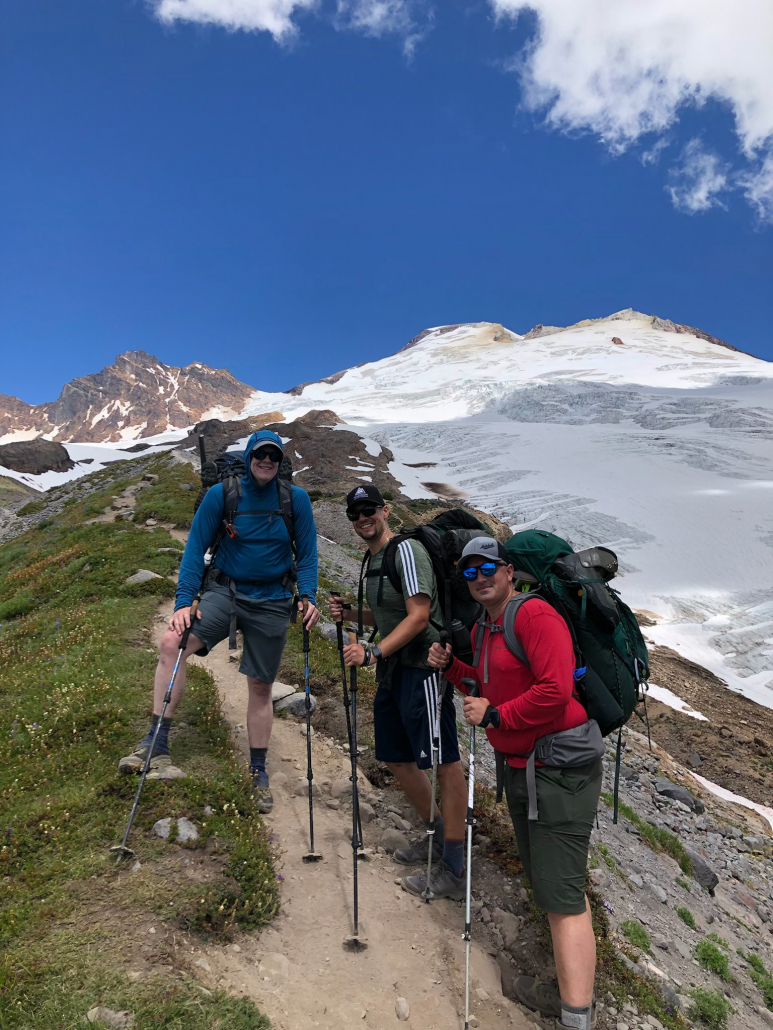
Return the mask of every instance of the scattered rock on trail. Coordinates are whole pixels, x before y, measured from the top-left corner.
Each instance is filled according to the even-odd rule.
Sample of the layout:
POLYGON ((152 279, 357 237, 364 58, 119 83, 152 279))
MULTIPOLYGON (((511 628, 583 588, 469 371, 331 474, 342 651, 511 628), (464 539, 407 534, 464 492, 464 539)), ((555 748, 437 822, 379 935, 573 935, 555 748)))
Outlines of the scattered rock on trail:
MULTIPOLYGON (((308 795, 308 780, 305 776, 297 779, 293 792, 297 796, 308 795)), ((312 797, 319 797, 321 793, 319 785, 312 780, 312 797)))
MULTIPOLYGON (((306 708, 305 705, 305 693, 295 692, 281 699, 274 704, 274 710, 278 712, 286 712, 290 715, 296 717, 305 717, 306 708)), ((310 695, 311 714, 316 710, 317 702, 315 695, 310 695)))
POLYGON ((395 1003, 395 1012, 398 1019, 402 1021, 407 1021, 409 1018, 409 1006, 407 1000, 400 996, 395 1003))
POLYGON ((405 834, 394 828, 391 828, 384 831, 379 842, 386 852, 391 854, 398 849, 408 847, 409 842, 405 834))
POLYGON ((128 1011, 120 1011, 114 1010, 100 1006, 95 1006, 87 1012, 86 1017, 89 1023, 100 1023, 105 1026, 117 1029, 134 1027, 134 1015, 128 1011))
POLYGON ((156 835, 164 839, 168 839, 171 829, 172 819, 167 817, 159 820, 154 824, 153 831, 156 835))
POLYGON ((272 686, 272 701, 275 706, 280 701, 291 696, 296 692, 294 687, 283 683, 275 682, 272 686))
POLYGON ((161 579, 161 576, 149 570, 141 569, 125 580, 126 584, 135 585, 140 584, 155 579, 161 579))
POLYGON ((290 975, 291 967, 289 959, 284 955, 280 953, 269 953, 263 956, 260 962, 258 971, 261 976, 271 979, 280 978, 285 978, 290 975))
POLYGON ((697 814, 701 814, 705 811, 705 807, 702 801, 694 796, 686 787, 676 784, 669 780, 664 778, 655 778, 654 783, 655 790, 659 794, 681 802, 697 814))

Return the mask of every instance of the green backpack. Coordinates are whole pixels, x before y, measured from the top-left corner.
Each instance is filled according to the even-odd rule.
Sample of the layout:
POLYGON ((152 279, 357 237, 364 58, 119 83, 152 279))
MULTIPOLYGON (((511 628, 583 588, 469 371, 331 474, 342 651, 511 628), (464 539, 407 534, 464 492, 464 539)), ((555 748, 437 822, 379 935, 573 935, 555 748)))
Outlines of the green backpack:
MULTIPOLYGON (((571 634, 576 658, 575 689, 590 718, 596 720, 604 737, 623 727, 643 699, 649 672, 647 648, 634 614, 608 582, 618 573, 617 555, 607 548, 593 547, 576 554, 568 542, 546 531, 531 529, 514 534, 504 545, 515 569, 525 572, 537 580, 536 594, 548 602, 564 619, 571 634)), ((511 601, 508 625, 503 625, 504 637, 508 647, 522 662, 526 656, 515 635, 514 624, 517 607, 511 601)), ((621 739, 618 731, 614 815, 616 822, 621 739)))

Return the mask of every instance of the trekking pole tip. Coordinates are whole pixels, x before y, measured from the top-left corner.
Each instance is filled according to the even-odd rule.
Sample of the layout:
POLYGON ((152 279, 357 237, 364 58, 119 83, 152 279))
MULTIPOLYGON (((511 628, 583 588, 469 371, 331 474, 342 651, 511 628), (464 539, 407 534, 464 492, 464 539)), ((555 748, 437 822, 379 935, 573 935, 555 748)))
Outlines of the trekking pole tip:
POLYGON ((302 856, 302 861, 306 863, 312 863, 317 862, 323 860, 322 854, 315 851, 310 852, 302 856))
POLYGON ((345 938, 343 944, 344 949, 350 952, 357 953, 361 952, 367 949, 367 941, 365 937, 359 934, 355 935, 350 935, 345 938))
POLYGON ((131 849, 123 845, 116 845, 109 849, 110 853, 116 855, 116 861, 119 862, 126 858, 130 858, 134 857, 134 851, 131 849))

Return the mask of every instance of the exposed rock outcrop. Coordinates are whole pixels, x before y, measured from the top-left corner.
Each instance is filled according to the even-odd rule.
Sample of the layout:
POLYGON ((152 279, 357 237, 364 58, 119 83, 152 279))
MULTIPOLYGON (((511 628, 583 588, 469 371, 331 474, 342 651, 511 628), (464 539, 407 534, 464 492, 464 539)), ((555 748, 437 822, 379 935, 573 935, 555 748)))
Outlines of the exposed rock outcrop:
POLYGON ((254 391, 225 369, 213 369, 199 362, 180 368, 168 366, 142 350, 127 352, 117 357, 114 363, 98 373, 77 378, 66 384, 56 401, 32 406, 13 396, 0 395, 0 436, 16 431, 33 431, 52 435, 52 439, 76 442, 91 441, 119 441, 129 428, 136 431, 128 437, 148 436, 189 425, 209 412, 219 409, 226 415, 239 412, 254 391))
POLYGON ((72 469, 75 463, 71 460, 65 447, 58 443, 38 438, 37 439, 7 444, 0 446, 0 465, 18 472, 30 474, 39 474, 50 471, 63 472, 72 469))

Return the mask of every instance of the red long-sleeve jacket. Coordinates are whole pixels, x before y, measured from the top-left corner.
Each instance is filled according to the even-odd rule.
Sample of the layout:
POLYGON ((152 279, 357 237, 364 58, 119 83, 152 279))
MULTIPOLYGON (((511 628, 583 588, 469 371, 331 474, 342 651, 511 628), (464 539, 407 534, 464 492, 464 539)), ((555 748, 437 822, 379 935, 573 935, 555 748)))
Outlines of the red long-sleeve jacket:
MULTIPOLYGON (((587 722, 587 711, 573 693, 575 660, 571 637, 564 619, 543 599, 532 599, 517 610, 514 629, 530 662, 531 669, 515 658, 506 646, 503 633, 486 629, 478 668, 474 668, 454 659, 443 675, 465 694, 467 689, 461 685, 462 678, 474 678, 479 685, 480 695, 500 711, 500 728, 487 727, 486 732, 492 746, 505 754, 511 767, 526 767, 526 757, 533 749, 536 740, 543 735, 573 728, 587 722), (483 682, 484 656, 488 647, 488 684, 483 682)), ((496 624, 501 625, 501 615, 496 624)))

